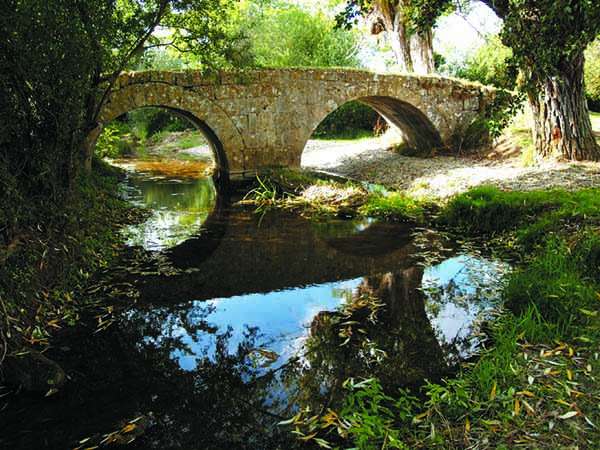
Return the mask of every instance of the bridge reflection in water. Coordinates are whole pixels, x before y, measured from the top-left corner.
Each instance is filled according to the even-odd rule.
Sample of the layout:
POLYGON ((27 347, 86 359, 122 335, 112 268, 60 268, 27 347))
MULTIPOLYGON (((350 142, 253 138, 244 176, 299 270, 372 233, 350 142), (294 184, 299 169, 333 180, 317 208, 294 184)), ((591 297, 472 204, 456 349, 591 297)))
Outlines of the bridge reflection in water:
POLYGON ((25 404, 6 419, 11 429, 24 431, 0 441, 12 448, 29 448, 44 441, 50 449, 72 444, 89 435, 91 445, 124 421, 140 417, 138 428, 144 431, 131 448, 242 449, 301 448, 288 431, 275 424, 299 408, 309 406, 315 410, 339 404, 342 396, 341 384, 346 378, 378 376, 386 389, 419 385, 425 379, 436 379, 451 372, 458 360, 473 353, 476 318, 497 300, 495 289, 505 267, 501 264, 455 251, 441 251, 431 260, 432 250, 451 246, 433 233, 415 230, 412 225, 340 220, 317 223, 277 211, 261 216, 217 200, 196 235, 158 253, 140 248, 134 253, 149 256, 126 272, 116 273, 114 282, 130 282, 140 294, 137 304, 121 313, 114 324, 98 336, 83 332, 68 341, 78 343, 67 351, 58 346, 50 354, 74 377, 68 391, 54 402, 25 404))

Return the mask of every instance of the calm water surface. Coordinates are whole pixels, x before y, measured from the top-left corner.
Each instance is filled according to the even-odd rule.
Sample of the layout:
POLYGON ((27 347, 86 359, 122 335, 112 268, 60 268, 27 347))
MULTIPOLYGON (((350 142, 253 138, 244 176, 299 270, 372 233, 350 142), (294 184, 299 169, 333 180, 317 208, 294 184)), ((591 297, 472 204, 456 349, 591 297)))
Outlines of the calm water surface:
POLYGON ((136 437, 127 448, 220 449, 275 449, 308 448, 293 440, 288 430, 275 425, 300 408, 334 406, 342 400, 342 382, 349 377, 378 377, 390 392, 401 386, 417 386, 424 380, 451 374, 458 361, 474 354, 478 343, 478 324, 498 301, 498 291, 507 265, 464 250, 429 230, 420 230, 411 225, 349 220, 309 221, 281 211, 258 215, 218 197, 209 178, 177 178, 133 171, 123 186, 123 193, 130 201, 152 208, 153 214, 146 223, 124 230, 133 254, 109 279, 116 286, 125 286, 136 294, 136 305, 123 309, 109 328, 96 334, 92 328, 70 331, 49 355, 63 365, 71 379, 63 391, 44 401, 24 396, 11 397, 0 419, 4 422, 0 448, 68 448, 124 444, 136 437))

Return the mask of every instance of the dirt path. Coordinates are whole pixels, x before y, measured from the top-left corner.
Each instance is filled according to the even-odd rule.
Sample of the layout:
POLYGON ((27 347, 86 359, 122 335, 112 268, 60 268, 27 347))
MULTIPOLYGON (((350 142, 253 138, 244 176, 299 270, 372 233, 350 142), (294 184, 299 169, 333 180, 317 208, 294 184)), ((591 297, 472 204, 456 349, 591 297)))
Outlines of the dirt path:
POLYGON ((439 156, 428 158, 406 157, 386 149, 387 145, 381 137, 353 142, 349 141, 309 141, 302 158, 302 165, 306 168, 322 170, 356 179, 384 185, 398 189, 406 190, 417 196, 427 196, 443 198, 482 184, 492 184, 504 189, 521 190, 555 187, 570 189, 586 187, 600 187, 600 163, 579 163, 547 162, 540 166, 524 167, 519 157, 500 160, 466 157, 439 156))

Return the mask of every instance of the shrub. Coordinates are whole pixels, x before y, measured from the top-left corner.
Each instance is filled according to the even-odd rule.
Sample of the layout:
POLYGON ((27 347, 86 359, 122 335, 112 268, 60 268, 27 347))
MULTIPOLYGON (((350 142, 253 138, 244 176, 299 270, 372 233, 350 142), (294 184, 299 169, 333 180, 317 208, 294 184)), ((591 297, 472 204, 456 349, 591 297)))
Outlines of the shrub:
POLYGON ((148 138, 162 131, 184 131, 195 127, 188 121, 163 108, 142 108, 128 113, 128 120, 138 137, 143 139, 148 138))
POLYGON ((356 101, 352 101, 343 105, 326 117, 319 125, 313 134, 316 137, 325 137, 346 136, 350 133, 368 132, 372 134, 380 117, 378 113, 368 106, 356 101))
POLYGON ((498 36, 491 36, 485 44, 475 51, 475 53, 468 57, 463 66, 450 71, 455 76, 487 85, 492 85, 511 90, 514 86, 514 81, 510 75, 507 66, 507 61, 511 54, 511 50, 503 45, 498 36))
POLYGON ((588 48, 585 54, 586 58, 585 73, 586 93, 590 109, 596 111, 600 111, 600 38, 594 41, 588 48))

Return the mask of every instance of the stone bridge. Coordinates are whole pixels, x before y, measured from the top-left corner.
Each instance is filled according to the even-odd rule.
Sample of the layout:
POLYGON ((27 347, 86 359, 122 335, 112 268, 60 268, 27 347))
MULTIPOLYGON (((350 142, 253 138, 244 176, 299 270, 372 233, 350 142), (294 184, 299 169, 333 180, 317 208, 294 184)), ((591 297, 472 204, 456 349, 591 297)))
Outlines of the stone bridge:
POLYGON ((356 100, 368 105, 401 130, 407 145, 418 150, 429 150, 437 148, 452 148, 454 143, 460 140, 469 124, 484 111, 493 94, 489 88, 459 80, 428 76, 381 74, 349 69, 272 69, 234 72, 221 72, 206 76, 197 71, 170 72, 164 71, 133 72, 121 75, 101 111, 100 123, 104 124, 134 109, 144 107, 164 107, 187 118, 202 130, 209 140, 219 167, 223 172, 232 175, 250 174, 267 167, 280 166, 298 167, 305 144, 315 129, 326 116, 347 102, 356 100))

